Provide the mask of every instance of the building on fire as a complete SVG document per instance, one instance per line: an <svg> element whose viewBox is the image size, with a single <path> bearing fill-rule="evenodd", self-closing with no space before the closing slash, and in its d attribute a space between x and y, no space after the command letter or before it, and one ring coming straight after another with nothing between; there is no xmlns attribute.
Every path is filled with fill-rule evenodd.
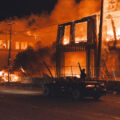
<svg viewBox="0 0 120 120"><path fill-rule="evenodd" d="M78 76L80 71L78 69L78 62L80 62L81 66L86 69L87 76L92 77L96 77L97 75L97 70L100 69L100 79L104 79L108 80L112 79L113 80L119 80L120 76L119 74L120 72L120 20L120 16L118 16L120 12L120 1L118 0L112 0L114 1L109 0L105 0L104 3L103 25L102 30L103 35L102 38L102 42L101 57L100 66L97 66L97 62L98 60L97 58L99 38L99 22L100 16L99 18L99 13L95 15L83 18L83 19L70 22L64 24L60 24L58 27L57 46L57 58L56 67L58 76L61 75L65 75L70 76L68 75Z"/></svg>
<svg viewBox="0 0 120 120"><path fill-rule="evenodd" d="M94 56L97 56L97 38L96 19L96 15L92 16L90 16L82 19L67 23L63 24L60 24L58 27L57 45L56 49L57 55L56 68L59 75L64 75L64 72L66 75L70 75L72 68L73 73L71 74L75 75L79 75L80 72L78 67L77 67L79 62L81 65L81 67L85 68L87 73L87 76L90 76L90 74L94 75L95 73L96 64L97 58ZM67 67L65 66L70 66L73 68Z"/></svg>
<svg viewBox="0 0 120 120"><path fill-rule="evenodd" d="M80 20L76 20L68 22L63 24L59 24L58 27L56 45L56 51L57 55L56 64L56 72L58 76L80 76L80 70L79 72L78 62L80 63L81 67L86 69L87 76L92 77L96 77L97 73L96 72L99 68L100 70L100 77L104 79L111 79L118 80L120 76L120 23L120 15L119 17L120 11L120 0L104 0L104 4L103 25L102 30L103 34L102 39L101 59L101 63L99 67L97 64L98 45L99 37L98 39L99 33L99 24L100 14L96 13L93 15L82 18ZM29 31L25 33L21 32L19 36L15 35L18 33L13 33L12 36L11 52L12 60L15 59L16 54L21 51L26 49L28 46L32 46L36 42L35 37L32 37L32 32L31 34ZM9 43L9 33L4 33L0 30L0 67L6 66L8 65ZM48 32L43 35L45 35L49 34L49 32Z"/></svg>

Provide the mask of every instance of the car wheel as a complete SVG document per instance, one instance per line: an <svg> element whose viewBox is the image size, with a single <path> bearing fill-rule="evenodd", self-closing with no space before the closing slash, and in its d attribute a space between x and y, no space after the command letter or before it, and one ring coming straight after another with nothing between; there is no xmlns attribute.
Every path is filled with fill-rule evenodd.
<svg viewBox="0 0 120 120"><path fill-rule="evenodd" d="M81 98L80 91L78 89L74 89L72 92L72 96L73 100L79 100Z"/></svg>
<svg viewBox="0 0 120 120"><path fill-rule="evenodd" d="M43 90L44 97L45 96L50 96L51 92L50 93L50 88L46 86L45 86Z"/></svg>
<svg viewBox="0 0 120 120"><path fill-rule="evenodd" d="M100 96L101 95L96 95L92 97L96 100L99 100Z"/></svg>

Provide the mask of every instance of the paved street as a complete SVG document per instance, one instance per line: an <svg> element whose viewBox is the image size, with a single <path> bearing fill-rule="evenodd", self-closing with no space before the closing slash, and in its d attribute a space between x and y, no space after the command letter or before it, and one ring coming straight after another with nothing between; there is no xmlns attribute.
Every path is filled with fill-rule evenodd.
<svg viewBox="0 0 120 120"><path fill-rule="evenodd" d="M21 90L15 89L10 89L12 88L6 89L0 88L0 120L120 120L120 96L114 95L108 95L103 97L98 101L96 101L92 99L87 99L80 101L73 101L68 98L51 98L45 97L43 96L41 91L37 90L25 90L19 89Z"/></svg>

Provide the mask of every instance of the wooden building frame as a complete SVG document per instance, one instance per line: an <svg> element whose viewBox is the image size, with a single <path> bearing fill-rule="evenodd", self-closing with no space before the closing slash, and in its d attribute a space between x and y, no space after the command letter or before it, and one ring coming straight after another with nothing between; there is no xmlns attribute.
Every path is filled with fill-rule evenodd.
<svg viewBox="0 0 120 120"><path fill-rule="evenodd" d="M88 77L91 77L90 65L91 63L90 56L91 58L91 52L89 51L94 50L94 69L95 73L94 71L94 76L96 76L96 70L95 70L97 67L97 56L96 58L97 54L97 34L96 19L96 15L94 15L92 16L86 17L79 20L74 21L62 24L59 24L58 26L58 30L56 44L56 72L58 77L60 77L62 73L63 69L63 66L65 66L65 59L64 52L73 52L86 51L86 72ZM77 23L81 23L83 22L87 22L87 42L85 42L75 43L75 26ZM65 27L69 25L70 27L70 44L66 45L63 45L64 34L65 32Z"/></svg>

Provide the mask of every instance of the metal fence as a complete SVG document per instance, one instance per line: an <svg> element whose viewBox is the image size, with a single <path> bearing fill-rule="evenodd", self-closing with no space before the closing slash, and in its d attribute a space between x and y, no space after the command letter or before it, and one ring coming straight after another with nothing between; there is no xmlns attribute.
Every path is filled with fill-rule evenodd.
<svg viewBox="0 0 120 120"><path fill-rule="evenodd" d="M50 73L47 69L47 68L42 71L37 72L37 74L31 73L28 74L27 71L26 71L21 67L22 68L15 70L17 71L11 71L6 67L0 68L0 82L18 82L27 83L31 83L36 80L37 81L42 80L44 77L44 81L45 79L47 83L50 79L49 78L55 77L53 78L60 77L76 77L80 78L81 72L79 68L79 66L63 66L61 69L61 71L59 77L56 71L56 67L54 66L48 66L50 71L52 72ZM110 66L111 69L107 70L106 70L104 66L101 66L99 69L100 70L99 79L99 80L114 81L120 81L120 78L119 71L117 71L112 67ZM96 77L96 72L98 69L98 68L92 67L90 67L90 76L88 77L92 78L96 78L97 76ZM82 69L87 67L85 66L81 66ZM86 71L87 73L87 70Z"/></svg>

